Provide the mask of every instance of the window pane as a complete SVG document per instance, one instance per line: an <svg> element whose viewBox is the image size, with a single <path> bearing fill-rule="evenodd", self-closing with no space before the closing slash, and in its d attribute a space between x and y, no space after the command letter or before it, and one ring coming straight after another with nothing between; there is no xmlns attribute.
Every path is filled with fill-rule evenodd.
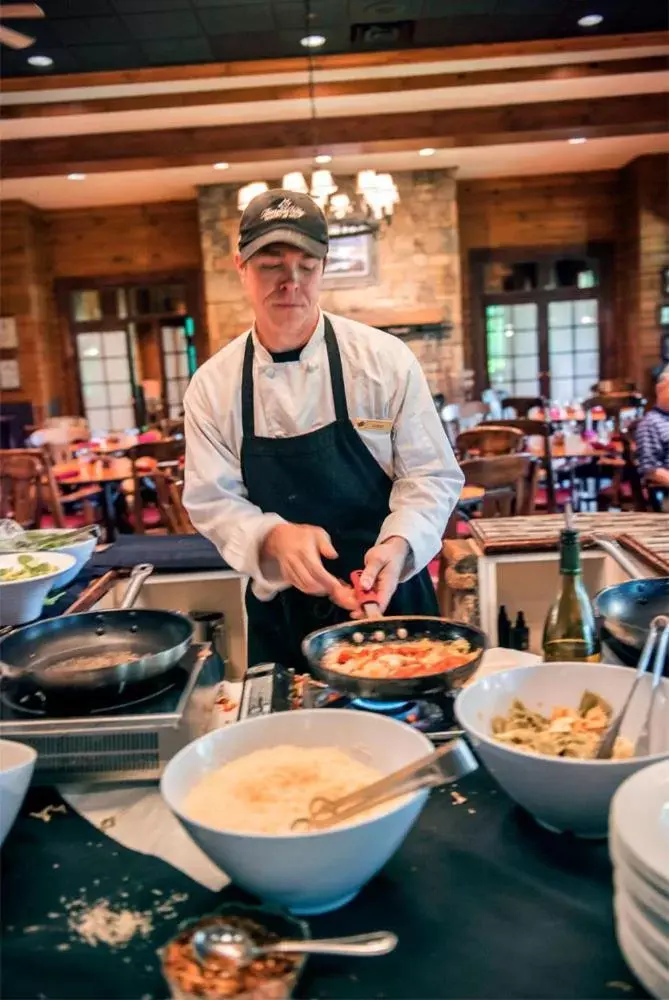
<svg viewBox="0 0 669 1000"><path fill-rule="evenodd" d="M523 380L536 380L539 368L538 356L520 356L515 358L514 373L516 380L522 379Z"/></svg>
<svg viewBox="0 0 669 1000"><path fill-rule="evenodd" d="M125 331L105 332L103 339L103 346L105 357L127 357L127 341Z"/></svg>
<svg viewBox="0 0 669 1000"><path fill-rule="evenodd" d="M511 321L516 331L525 330L535 330L537 325L537 306L533 303L517 305L512 307L512 312Z"/></svg>
<svg viewBox="0 0 669 1000"><path fill-rule="evenodd" d="M84 383L82 386L82 395L84 403L86 407L96 407L103 406L108 403L107 388L104 384L96 384Z"/></svg>
<svg viewBox="0 0 669 1000"><path fill-rule="evenodd" d="M538 379L522 381L516 381L514 388L514 394L524 396L537 396L539 393L539 388Z"/></svg>
<svg viewBox="0 0 669 1000"><path fill-rule="evenodd" d="M177 356L173 354L165 354L164 358L166 378L170 379L176 377L177 373Z"/></svg>
<svg viewBox="0 0 669 1000"><path fill-rule="evenodd" d="M128 405L132 407L132 397L130 383L120 383L110 383L108 386L108 395L110 404L115 407L124 406Z"/></svg>
<svg viewBox="0 0 669 1000"><path fill-rule="evenodd" d="M570 328L561 328L549 327L549 351L550 355L557 352L571 352L573 349L573 330Z"/></svg>
<svg viewBox="0 0 669 1000"><path fill-rule="evenodd" d="M562 378L566 377L571 378L574 373L574 355L570 354L556 354L551 356L550 365L551 378Z"/></svg>
<svg viewBox="0 0 669 1000"><path fill-rule="evenodd" d="M95 436L107 433L110 428L110 416L109 411L105 408L86 408L86 414L92 435Z"/></svg>
<svg viewBox="0 0 669 1000"><path fill-rule="evenodd" d="M513 338L513 352L515 356L527 354L538 354L538 334L536 329L533 330L521 331L515 334Z"/></svg>
<svg viewBox="0 0 669 1000"><path fill-rule="evenodd" d="M598 326L580 326L575 332L575 336L576 342L575 347L578 352L585 351L598 351L599 347L599 335Z"/></svg>
<svg viewBox="0 0 669 1000"><path fill-rule="evenodd" d="M89 290L78 290L71 293L71 302L72 312L75 322L90 322L102 319L102 311L99 291L95 289Z"/></svg>
<svg viewBox="0 0 669 1000"><path fill-rule="evenodd" d="M585 400L592 395L592 379L588 377L589 378L577 378L575 384L575 399L581 401Z"/></svg>
<svg viewBox="0 0 669 1000"><path fill-rule="evenodd" d="M77 335L77 349L80 358L98 357L101 353L101 341L99 333L81 333Z"/></svg>
<svg viewBox="0 0 669 1000"><path fill-rule="evenodd" d="M177 384L173 381L169 381L167 385L167 396L168 402L172 404L177 403L180 401L179 393Z"/></svg>
<svg viewBox="0 0 669 1000"><path fill-rule="evenodd" d="M189 376L188 362L188 358L187 353L184 352L179 355L178 360L178 371L181 376Z"/></svg>
<svg viewBox="0 0 669 1000"><path fill-rule="evenodd" d="M582 377L587 377L592 380L598 379L599 373L599 357L597 353L592 352L580 353L575 356L575 369L577 374Z"/></svg>
<svg viewBox="0 0 669 1000"><path fill-rule="evenodd" d="M596 299L587 299L585 300L578 300L573 303L574 307L574 322L578 324L591 326L596 324L598 320L598 303Z"/></svg>
<svg viewBox="0 0 669 1000"><path fill-rule="evenodd" d="M110 382L118 382L125 383L130 389L130 374L129 363L127 357L117 357L108 359L105 363L107 378Z"/></svg>
<svg viewBox="0 0 669 1000"><path fill-rule="evenodd" d="M573 379L559 379L551 378L551 398L563 402L569 402L573 400L574 394Z"/></svg>
<svg viewBox="0 0 669 1000"><path fill-rule="evenodd" d="M117 407L112 409L110 417L112 430L121 431L131 428L134 422L134 415L131 407Z"/></svg>
<svg viewBox="0 0 669 1000"><path fill-rule="evenodd" d="M97 359L86 359L80 361L80 368L81 378L83 383L99 383L104 381L104 372L102 360Z"/></svg>
<svg viewBox="0 0 669 1000"><path fill-rule="evenodd" d="M572 302L550 302L548 308L548 319L549 327L571 327L573 318L572 311Z"/></svg>

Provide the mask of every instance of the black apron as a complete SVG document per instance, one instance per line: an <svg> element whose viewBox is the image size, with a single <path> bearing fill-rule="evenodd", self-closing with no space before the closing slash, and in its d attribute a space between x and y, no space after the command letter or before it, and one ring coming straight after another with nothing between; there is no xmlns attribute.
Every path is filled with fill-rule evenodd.
<svg viewBox="0 0 669 1000"><path fill-rule="evenodd" d="M363 568L365 552L375 544L382 525L388 515L392 481L367 448L349 419L340 352L331 322L325 316L325 335L335 413L334 422L308 433L288 438L257 437L255 433L253 366L254 350L251 333L246 340L241 389L242 425L241 469L249 500L264 512L275 512L291 523L318 525L329 533L339 558L323 561L329 571L348 583L351 571ZM309 671L300 649L301 639L316 629L350 620L349 612L333 604L327 597L313 597L290 587L265 603L257 599L248 585L246 596L248 620L248 666L263 662L278 662L302 672ZM434 587L426 569L399 586L386 613L438 615L438 607Z"/></svg>

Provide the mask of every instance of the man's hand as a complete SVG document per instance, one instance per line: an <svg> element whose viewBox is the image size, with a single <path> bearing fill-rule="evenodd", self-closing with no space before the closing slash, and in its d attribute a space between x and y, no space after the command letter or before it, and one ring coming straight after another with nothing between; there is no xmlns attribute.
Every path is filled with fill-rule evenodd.
<svg viewBox="0 0 669 1000"><path fill-rule="evenodd" d="M398 536L394 536L373 547L365 554L365 566L360 582L363 589L375 589L378 593L378 601L381 613L384 613L398 585L409 551L409 546L406 540ZM363 618L363 611L353 613L354 618Z"/></svg>
<svg viewBox="0 0 669 1000"><path fill-rule="evenodd" d="M327 571L322 562L323 558L334 559L338 556L326 531L318 526L286 523L278 525L269 531L262 545L261 556L278 561L282 576L286 582L306 594L317 596L328 596L336 604L348 610L355 611L358 607L353 590Z"/></svg>

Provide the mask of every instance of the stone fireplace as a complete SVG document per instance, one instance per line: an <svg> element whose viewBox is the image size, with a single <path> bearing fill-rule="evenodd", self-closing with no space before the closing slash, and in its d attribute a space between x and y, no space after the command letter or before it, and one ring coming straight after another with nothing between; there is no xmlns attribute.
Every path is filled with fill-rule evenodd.
<svg viewBox="0 0 669 1000"><path fill-rule="evenodd" d="M433 393L443 392L451 402L460 399L463 361L459 243L455 179L449 170L405 172L393 174L401 196L391 224L380 234L377 245L377 266L375 283L359 287L326 288L322 297L323 308L375 326L444 326L445 332L442 337L420 336L406 340L423 367ZM217 184L198 188L198 205L210 350L211 354L247 329L252 319L233 264L239 218L236 201L239 185Z"/></svg>

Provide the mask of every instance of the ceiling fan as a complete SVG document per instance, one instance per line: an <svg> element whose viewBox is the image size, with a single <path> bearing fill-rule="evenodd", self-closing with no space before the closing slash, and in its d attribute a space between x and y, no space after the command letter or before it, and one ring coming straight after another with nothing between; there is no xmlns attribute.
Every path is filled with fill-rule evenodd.
<svg viewBox="0 0 669 1000"><path fill-rule="evenodd" d="M45 16L44 11L35 3L22 3L4 4L0 3L0 20L41 18ZM0 41L13 49L20 50L28 47L34 43L35 39L11 28L0 25Z"/></svg>

